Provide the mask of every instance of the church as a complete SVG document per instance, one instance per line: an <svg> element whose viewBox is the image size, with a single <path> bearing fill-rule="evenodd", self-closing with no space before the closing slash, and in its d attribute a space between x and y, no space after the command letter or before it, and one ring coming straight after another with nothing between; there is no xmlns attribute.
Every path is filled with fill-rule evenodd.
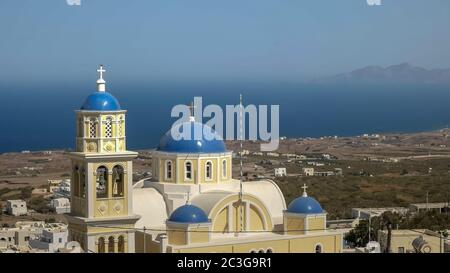
<svg viewBox="0 0 450 273"><path fill-rule="evenodd" d="M70 239L77 241L86 252L101 253L190 253L218 252L223 253L341 253L343 241L341 232L326 228L326 213L315 198L308 196L305 184L303 194L287 205L283 195L276 183L270 180L249 181L245 182L232 177L232 151L228 150L220 135L193 117L177 126L205 132L200 140L174 139L170 130L162 137L158 146L152 153L152 178L132 183L133 170L132 161L139 154L126 150L126 110L122 109L118 100L106 90L106 83L103 77L105 70L100 66L96 91L88 96L76 114L77 131L75 152L70 153L71 165L71 211L67 216Z"/></svg>

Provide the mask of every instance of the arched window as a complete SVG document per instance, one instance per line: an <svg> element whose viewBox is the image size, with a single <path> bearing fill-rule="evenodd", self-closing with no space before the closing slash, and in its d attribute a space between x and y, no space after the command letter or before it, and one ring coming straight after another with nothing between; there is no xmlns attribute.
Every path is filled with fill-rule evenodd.
<svg viewBox="0 0 450 273"><path fill-rule="evenodd" d="M322 253L322 245L321 244L317 244L315 247L315 253Z"/></svg>
<svg viewBox="0 0 450 273"><path fill-rule="evenodd" d="M108 170L106 167L102 166L101 166L97 169L96 176L96 188L97 198L107 198L108 196Z"/></svg>
<svg viewBox="0 0 450 273"><path fill-rule="evenodd" d="M96 252L101 253L105 253L105 239L102 237L101 236L98 240L98 251Z"/></svg>
<svg viewBox="0 0 450 273"><path fill-rule="evenodd" d="M84 199L86 196L86 181L85 170L83 167L80 172L80 177L81 191L81 195Z"/></svg>
<svg viewBox="0 0 450 273"><path fill-rule="evenodd" d="M257 252L259 253L264 253L266 252L262 249Z"/></svg>
<svg viewBox="0 0 450 273"><path fill-rule="evenodd" d="M251 250L250 253L257 253L257 251L255 250Z"/></svg>
<svg viewBox="0 0 450 273"><path fill-rule="evenodd" d="M209 160L206 164L205 173L206 179L210 179L208 180L212 179L212 162L210 161Z"/></svg>
<svg viewBox="0 0 450 273"><path fill-rule="evenodd" d="M125 251L125 240L123 236L121 236L123 235L119 236L118 241L118 253L124 253Z"/></svg>
<svg viewBox="0 0 450 273"><path fill-rule="evenodd" d="M79 197L80 195L80 174L78 166L75 166L73 172L73 183L72 181L73 187L73 191L74 196Z"/></svg>
<svg viewBox="0 0 450 273"><path fill-rule="evenodd" d="M266 252L267 253L273 253L273 249L269 248L268 248Z"/></svg>
<svg viewBox="0 0 450 273"><path fill-rule="evenodd" d="M226 178L227 176L227 162L228 161L224 160L222 162L222 177Z"/></svg>
<svg viewBox="0 0 450 273"><path fill-rule="evenodd" d="M172 161L168 160L165 163L165 175L166 180L168 180L172 179Z"/></svg>
<svg viewBox="0 0 450 273"><path fill-rule="evenodd" d="M97 136L97 122L95 118L91 118L89 121L89 137L92 138L96 138Z"/></svg>
<svg viewBox="0 0 450 273"><path fill-rule="evenodd" d="M113 197L123 197L124 195L124 170L122 166L118 165L116 166L114 166L112 174L113 192Z"/></svg>
<svg viewBox="0 0 450 273"><path fill-rule="evenodd" d="M105 121L105 137L107 138L111 138L112 136L112 119L111 117L107 117Z"/></svg>
<svg viewBox="0 0 450 273"><path fill-rule="evenodd" d="M190 162L186 162L185 165L185 179L187 180L191 180L192 178L192 163Z"/></svg>
<svg viewBox="0 0 450 273"><path fill-rule="evenodd" d="M113 236L110 236L108 240L108 253L114 253L115 251L115 240Z"/></svg>

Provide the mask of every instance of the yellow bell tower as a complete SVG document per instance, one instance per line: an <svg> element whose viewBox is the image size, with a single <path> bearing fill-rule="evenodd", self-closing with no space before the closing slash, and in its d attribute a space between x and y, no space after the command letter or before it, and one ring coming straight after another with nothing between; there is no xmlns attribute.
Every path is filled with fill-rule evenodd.
<svg viewBox="0 0 450 273"><path fill-rule="evenodd" d="M122 110L118 101L114 96L106 91L105 82L103 78L104 68L100 66L97 84L97 91L88 96L80 110L76 111L77 128L76 151L70 154L72 171L71 180L71 213L67 215L69 226L69 235L72 240L78 241L86 252L135 252L135 240L134 225L140 216L133 214L132 203L132 159L136 157L137 153L126 150L125 122L126 110Z"/></svg>

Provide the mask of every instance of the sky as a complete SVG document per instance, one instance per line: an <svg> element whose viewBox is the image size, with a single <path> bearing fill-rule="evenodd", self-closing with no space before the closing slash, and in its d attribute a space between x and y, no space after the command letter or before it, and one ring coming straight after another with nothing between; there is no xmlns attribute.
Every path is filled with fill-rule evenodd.
<svg viewBox="0 0 450 273"><path fill-rule="evenodd" d="M450 0L382 0L382 6L369 6L365 0L114 0L81 0L81 6L69 6L65 0L0 0L0 84L33 83L72 83L95 80L97 65L103 63L107 70L108 76L122 83L170 82L174 83L193 82L285 81L294 82L348 71L369 65L388 65L407 62L428 68L439 68L450 67Z"/></svg>

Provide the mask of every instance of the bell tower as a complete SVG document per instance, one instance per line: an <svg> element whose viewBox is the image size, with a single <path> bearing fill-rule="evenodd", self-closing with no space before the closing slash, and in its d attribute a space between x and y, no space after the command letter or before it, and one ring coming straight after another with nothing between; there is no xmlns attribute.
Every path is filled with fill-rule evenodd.
<svg viewBox="0 0 450 273"><path fill-rule="evenodd" d="M69 235L72 240L78 241L86 252L135 252L134 224L140 217L133 214L132 203L132 159L137 157L137 153L126 150L125 120L126 110L122 110L118 101L114 96L106 91L106 83L103 77L105 70L101 64L99 71L99 78L97 82L97 91L88 96L81 108L76 111L77 132L76 141L76 151L69 154L71 161L71 213L67 215L69 226Z"/></svg>

